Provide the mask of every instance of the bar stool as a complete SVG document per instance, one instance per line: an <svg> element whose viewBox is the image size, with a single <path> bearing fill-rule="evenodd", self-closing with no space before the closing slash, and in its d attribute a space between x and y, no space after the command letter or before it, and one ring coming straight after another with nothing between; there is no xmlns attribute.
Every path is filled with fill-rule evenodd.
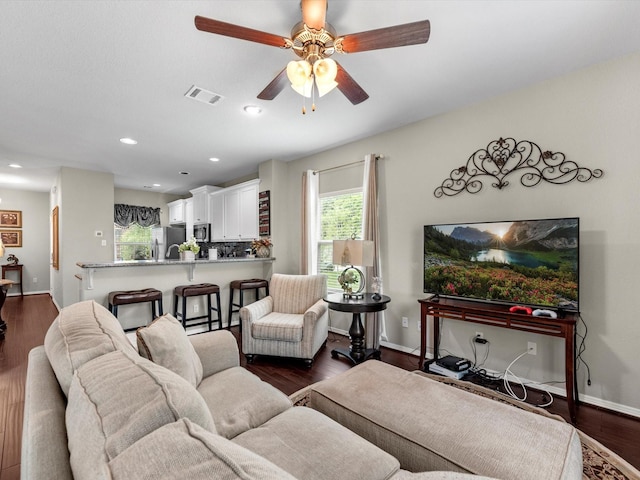
<svg viewBox="0 0 640 480"><path fill-rule="evenodd" d="M269 285L267 280L261 279L246 279L244 280L235 280L230 282L229 311L228 324L227 328L230 330L233 313L238 313L240 309L244 306L244 299L243 292L246 290L255 290L256 301L259 299L259 290L264 287L265 291L265 296L269 296ZM239 290L239 303L234 303L234 291ZM240 319L239 324L241 332L242 330L242 323ZM234 309L233 307L238 307L238 309Z"/></svg>
<svg viewBox="0 0 640 480"><path fill-rule="evenodd" d="M148 289L124 291L113 291L108 294L108 309L117 319L118 306L123 305L136 304L141 303L150 302L152 311L151 320L153 321L156 317L156 302L159 310L159 316L163 316L163 300L161 291L153 288L148 288ZM125 329L125 331L137 330L136 328Z"/></svg>
<svg viewBox="0 0 640 480"><path fill-rule="evenodd" d="M220 289L218 285L207 283L201 283L203 284L185 285L174 287L173 306L173 313L177 320L181 320L184 328L189 327L208 324L208 330L212 331L212 321L218 322L218 328L222 329L222 322L220 296ZM203 296L201 295L207 295L207 314L190 318L187 318L187 297ZM182 297L182 312L178 312L178 307L179 297ZM188 321L203 319L208 318L203 322L187 324ZM216 307L212 307L212 301L211 296L213 293L216 297ZM217 320L212 320L212 311L217 312Z"/></svg>

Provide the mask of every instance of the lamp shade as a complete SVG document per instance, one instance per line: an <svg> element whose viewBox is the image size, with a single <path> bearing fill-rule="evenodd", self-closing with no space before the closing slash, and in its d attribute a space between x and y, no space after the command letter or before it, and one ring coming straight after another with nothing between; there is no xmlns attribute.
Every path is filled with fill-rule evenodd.
<svg viewBox="0 0 640 480"><path fill-rule="evenodd" d="M5 247L3 243L1 237L0 240L0 258L4 257L5 251Z"/></svg>
<svg viewBox="0 0 640 480"><path fill-rule="evenodd" d="M372 241L350 239L348 240L333 240L333 264L347 266L345 265L366 266L373 266L374 254L374 242Z"/></svg>
<svg viewBox="0 0 640 480"><path fill-rule="evenodd" d="M304 60L292 61L287 64L287 77L291 83L291 87L298 93L306 97L310 97L313 83L313 78L311 77L312 67L308 62Z"/></svg>
<svg viewBox="0 0 640 480"><path fill-rule="evenodd" d="M325 58L315 62L313 66L313 70L319 95L321 97L335 88L338 84L335 80L337 73L337 65L335 61L329 58Z"/></svg>

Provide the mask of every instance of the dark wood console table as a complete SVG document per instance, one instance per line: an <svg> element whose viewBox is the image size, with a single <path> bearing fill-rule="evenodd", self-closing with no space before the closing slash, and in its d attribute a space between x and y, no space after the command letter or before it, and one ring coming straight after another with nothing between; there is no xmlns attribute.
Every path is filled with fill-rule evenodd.
<svg viewBox="0 0 640 480"><path fill-rule="evenodd" d="M573 312L566 313L561 318L537 317L520 313L511 313L507 306L445 298L419 299L421 307L421 341L419 367L423 369L426 347L427 316L433 316L434 360L438 358L440 331L439 319L443 318L461 321L470 322L564 338L565 344L565 372L567 401L571 420L575 423L576 415L576 407L579 403L577 383L575 372L576 340L575 342L576 326L579 315Z"/></svg>
<svg viewBox="0 0 640 480"><path fill-rule="evenodd" d="M2 279L6 279L6 273L9 271L17 271L17 282L13 282L13 286L20 286L20 295L23 296L23 264L6 264L1 266L2 270Z"/></svg>
<svg viewBox="0 0 640 480"><path fill-rule="evenodd" d="M379 299L374 299L372 293L365 293L362 298L345 298L342 293L329 295L324 299L328 304L329 309L337 311L352 313L352 322L349 331L351 342L351 346L349 349L337 348L331 351L332 358L336 358L341 355L349 359L352 363L357 364L362 362L370 358L380 359L381 352L378 348L370 349L365 349L365 331L361 319L361 313L379 312L385 309L390 300L389 296L381 295Z"/></svg>

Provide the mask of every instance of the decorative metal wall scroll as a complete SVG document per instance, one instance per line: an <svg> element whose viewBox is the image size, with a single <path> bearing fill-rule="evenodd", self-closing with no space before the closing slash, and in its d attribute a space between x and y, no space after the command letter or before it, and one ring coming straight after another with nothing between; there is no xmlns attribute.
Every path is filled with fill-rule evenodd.
<svg viewBox="0 0 640 480"><path fill-rule="evenodd" d="M501 190L510 184L505 178L516 172L521 172L520 183L526 187L532 187L543 181L555 184L565 184L575 180L585 182L593 178L599 178L603 175L603 171L599 169L592 170L578 166L575 162L566 160L564 154L559 152L543 151L536 143L524 140L516 142L513 138L500 138L489 143L486 149L480 149L470 156L466 164L452 171L449 178L445 179L440 186L433 193L438 198L445 196L453 196L465 191L474 194L479 192L483 186L483 176L493 180L492 186Z"/></svg>

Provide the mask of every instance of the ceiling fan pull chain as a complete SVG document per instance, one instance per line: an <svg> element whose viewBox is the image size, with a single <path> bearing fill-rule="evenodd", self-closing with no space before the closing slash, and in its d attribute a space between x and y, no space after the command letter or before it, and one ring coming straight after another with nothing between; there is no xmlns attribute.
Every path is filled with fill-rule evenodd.
<svg viewBox="0 0 640 480"><path fill-rule="evenodd" d="M315 80L315 76L316 75L312 74L312 112L315 112L316 108L315 101L315 95L316 87Z"/></svg>

